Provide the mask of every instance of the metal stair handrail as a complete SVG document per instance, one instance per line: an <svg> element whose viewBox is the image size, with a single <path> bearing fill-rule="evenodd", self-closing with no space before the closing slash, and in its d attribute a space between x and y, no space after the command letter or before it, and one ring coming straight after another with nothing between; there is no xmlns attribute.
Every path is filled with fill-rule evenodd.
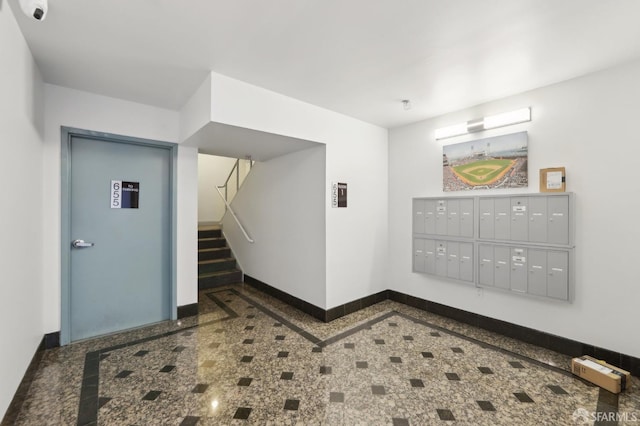
<svg viewBox="0 0 640 426"><path fill-rule="evenodd" d="M241 223L237 216L225 198L225 197L222 193L221 188L224 188L224 186L216 186L216 189L225 204L227 209L231 214L237 224L242 232L246 240L250 243L254 243L254 241L248 234L244 227Z"/></svg>
<svg viewBox="0 0 640 426"><path fill-rule="evenodd" d="M228 176L226 180L224 185L216 186L216 189L225 204L226 208L231 214L237 224L244 235L246 240L250 243L254 243L254 241L248 234L244 227L231 207L228 201L228 188L229 182L234 174L235 172L236 178L236 195L241 185L240 179L240 175L239 166L240 159L237 159ZM249 172L252 167L254 162L248 157L249 165ZM221 189L224 189L224 195L221 190Z"/></svg>

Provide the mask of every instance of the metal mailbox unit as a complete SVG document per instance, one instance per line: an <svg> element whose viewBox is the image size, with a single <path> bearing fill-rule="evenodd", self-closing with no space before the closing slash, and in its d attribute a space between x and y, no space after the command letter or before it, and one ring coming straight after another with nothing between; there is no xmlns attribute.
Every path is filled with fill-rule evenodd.
<svg viewBox="0 0 640 426"><path fill-rule="evenodd" d="M469 198L425 199L413 199L413 232L417 234L427 234L451 237L460 237L473 238L474 234L474 199L470 197Z"/></svg>
<svg viewBox="0 0 640 426"><path fill-rule="evenodd" d="M515 195L433 198L413 198L413 272L429 274L486 288L492 288L517 293L568 301L572 298L574 243L574 195L570 193L552 193L548 194L519 194Z"/></svg>
<svg viewBox="0 0 640 426"><path fill-rule="evenodd" d="M479 197L479 239L510 241L517 241L525 243L538 243L570 246L569 208L573 194L563 193L564 194L493 197Z"/></svg>
<svg viewBox="0 0 640 426"><path fill-rule="evenodd" d="M469 283L473 283L475 272L474 266L475 250L474 238L476 225L474 211L475 202L474 197L449 197L447 198L413 198L413 207L414 260L413 267L414 272L420 272Z"/></svg>

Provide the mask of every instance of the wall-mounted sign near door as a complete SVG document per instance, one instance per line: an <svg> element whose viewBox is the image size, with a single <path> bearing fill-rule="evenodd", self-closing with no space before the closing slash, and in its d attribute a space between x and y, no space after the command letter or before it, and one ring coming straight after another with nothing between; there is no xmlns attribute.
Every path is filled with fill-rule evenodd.
<svg viewBox="0 0 640 426"><path fill-rule="evenodd" d="M332 183L332 208L341 207L347 207L347 183Z"/></svg>
<svg viewBox="0 0 640 426"><path fill-rule="evenodd" d="M111 180L111 202L110 204L112 209L130 208L139 209L139 182L132 182L116 180Z"/></svg>

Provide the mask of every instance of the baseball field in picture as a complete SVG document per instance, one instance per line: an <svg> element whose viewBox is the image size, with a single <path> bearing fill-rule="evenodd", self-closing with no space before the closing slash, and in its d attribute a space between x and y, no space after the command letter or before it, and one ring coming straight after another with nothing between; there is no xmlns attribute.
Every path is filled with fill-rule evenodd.
<svg viewBox="0 0 640 426"><path fill-rule="evenodd" d="M524 187L528 186L527 160L528 152L528 141L526 132L512 134L477 140L458 144L443 146L443 191L453 191L483 189Z"/></svg>

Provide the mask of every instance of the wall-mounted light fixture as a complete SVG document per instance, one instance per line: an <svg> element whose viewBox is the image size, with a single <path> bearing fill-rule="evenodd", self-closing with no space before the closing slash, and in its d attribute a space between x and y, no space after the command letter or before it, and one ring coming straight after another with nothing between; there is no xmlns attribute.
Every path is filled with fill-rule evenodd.
<svg viewBox="0 0 640 426"><path fill-rule="evenodd" d="M466 134L520 123L531 121L531 109L528 107L509 112L493 115L478 119L441 128L435 130L435 139L438 140Z"/></svg>
<svg viewBox="0 0 640 426"><path fill-rule="evenodd" d="M403 109L407 111L411 109L412 107L411 101L407 99L401 101L403 106Z"/></svg>

